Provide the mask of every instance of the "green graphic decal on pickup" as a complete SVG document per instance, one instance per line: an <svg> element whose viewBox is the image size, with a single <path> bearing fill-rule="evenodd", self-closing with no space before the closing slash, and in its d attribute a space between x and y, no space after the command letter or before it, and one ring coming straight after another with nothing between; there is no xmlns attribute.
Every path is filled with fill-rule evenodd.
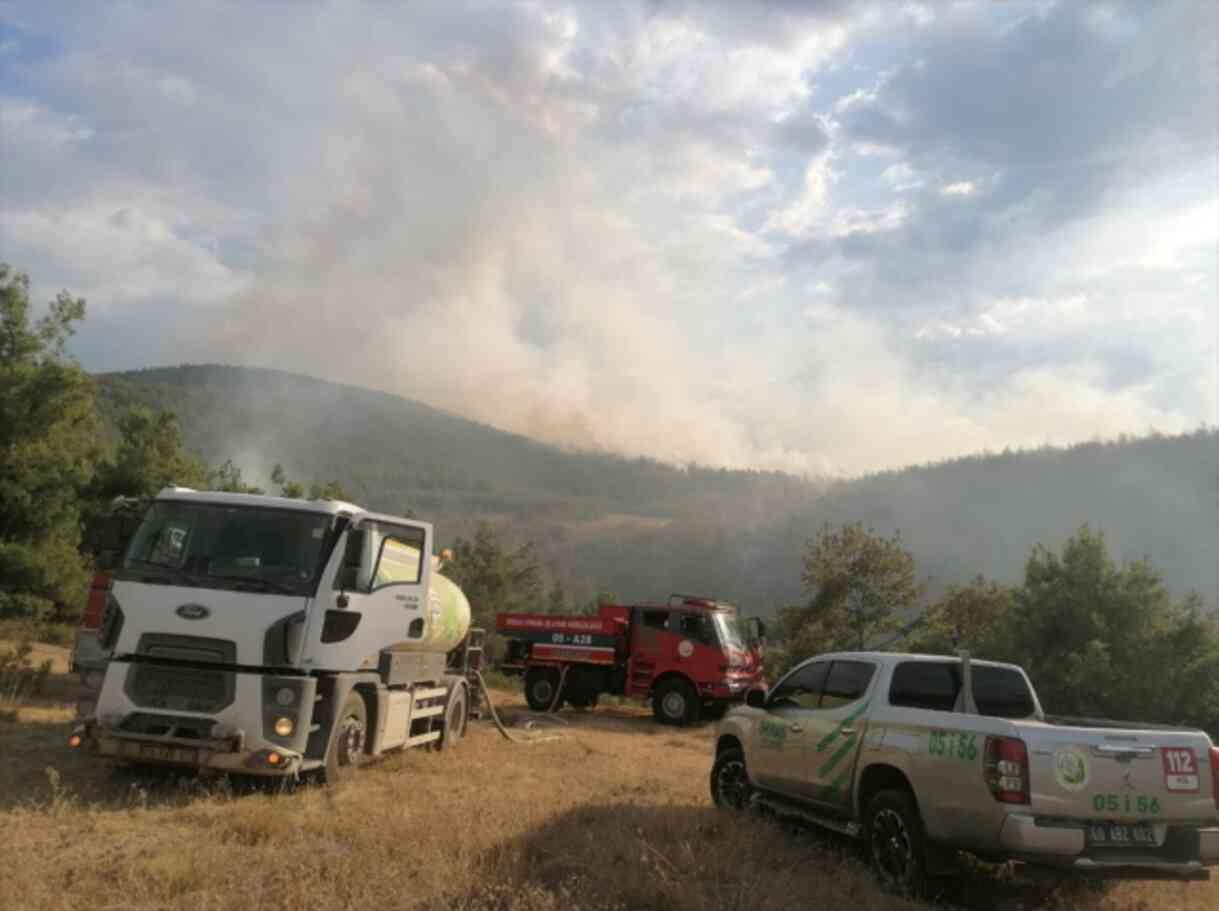
<svg viewBox="0 0 1219 911"><path fill-rule="evenodd" d="M786 738L787 724L780 720L765 718L759 722L759 733L762 745L782 748Z"/></svg>
<svg viewBox="0 0 1219 911"><path fill-rule="evenodd" d="M817 771L817 777L823 780L848 756L852 753L857 745L857 732L853 729L849 729L850 724L866 711L869 704L865 702L840 721L833 730L819 741L816 748L818 753L822 753L836 742L839 737L843 738L834 751ZM848 763L840 772L830 787L830 799L837 799L837 793L850 778L852 766Z"/></svg>
<svg viewBox="0 0 1219 911"><path fill-rule="evenodd" d="M846 737L841 745L830 757L828 761L818 770L817 774L819 778L824 778L836 767L841 760L851 752L856 742L856 738L854 732Z"/></svg>
<svg viewBox="0 0 1219 911"><path fill-rule="evenodd" d="M977 735L972 733L957 731L932 730L929 735L928 748L929 754L939 757L959 760L968 762L976 759L978 755L977 740Z"/></svg>
<svg viewBox="0 0 1219 911"><path fill-rule="evenodd" d="M854 720L866 711L868 704L866 702L841 720L836 727L819 742L816 748L817 752L822 752L832 744ZM854 736L853 731L850 736Z"/></svg>
<svg viewBox="0 0 1219 911"><path fill-rule="evenodd" d="M1143 817L1159 815L1161 811L1161 807L1158 797L1141 794L1128 794L1120 795L1112 793L1103 794L1099 793L1092 797L1093 810L1098 813L1111 814L1117 814L1126 817L1138 816Z"/></svg>

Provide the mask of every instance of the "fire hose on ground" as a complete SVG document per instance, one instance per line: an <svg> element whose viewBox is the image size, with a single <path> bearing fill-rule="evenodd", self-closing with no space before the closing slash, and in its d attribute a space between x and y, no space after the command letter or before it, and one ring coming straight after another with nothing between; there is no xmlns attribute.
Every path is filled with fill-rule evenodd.
<svg viewBox="0 0 1219 911"><path fill-rule="evenodd" d="M476 672L479 683L482 688L484 698L490 711L494 723L497 729L505 739L518 744L528 744L562 740L559 736L553 735L541 737L531 737L519 738L507 729L501 720L490 696L490 690L480 672ZM553 701L546 712L553 713L560 703L567 673L569 668L565 666L561 670L558 686Z"/></svg>

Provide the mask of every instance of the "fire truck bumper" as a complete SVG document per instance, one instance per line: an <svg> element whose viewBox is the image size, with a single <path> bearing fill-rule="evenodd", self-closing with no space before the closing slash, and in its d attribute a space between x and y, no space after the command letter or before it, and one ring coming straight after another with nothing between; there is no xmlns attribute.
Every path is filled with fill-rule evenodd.
<svg viewBox="0 0 1219 911"><path fill-rule="evenodd" d="M753 686L757 685L756 681L748 679L734 678L728 680L705 684L701 686L703 697L726 701L738 701L743 700L746 691Z"/></svg>

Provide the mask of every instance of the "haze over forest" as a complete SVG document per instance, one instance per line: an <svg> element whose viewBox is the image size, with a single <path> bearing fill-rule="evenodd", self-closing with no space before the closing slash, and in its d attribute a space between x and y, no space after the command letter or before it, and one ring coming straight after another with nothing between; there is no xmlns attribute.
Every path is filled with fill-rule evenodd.
<svg viewBox="0 0 1219 911"><path fill-rule="evenodd" d="M134 403L177 412L187 445L214 465L230 458L254 481L267 484L273 464L282 463L290 477L337 479L368 508L413 513L436 524L441 542L470 535L479 519L490 519L510 542L533 541L570 596L581 602L601 591L632 599L662 597L671 591L692 591L725 597L760 613L800 601L800 553L821 524L861 521L886 534L899 530L931 592L980 574L1017 583L1033 544L1058 547L1085 521L1106 534L1115 557L1128 560L1149 557L1174 592L1200 591L1210 609L1219 604L1219 571L1214 554L1219 535L1219 431L1203 428L1191 433L989 454L840 481L803 478L774 471L740 471L560 449L398 397L275 371L216 366L188 366L98 376L102 413L112 420Z"/></svg>
<svg viewBox="0 0 1219 911"><path fill-rule="evenodd" d="M488 3L469 0L399 4L194 2L0 4L0 135L5 163L0 238L4 259L32 275L38 302L65 288L89 300L89 327L72 348L90 372L189 362L269 366L400 394L542 441L667 460L845 476L994 450L1158 431L1175 434L1218 423L1216 246L1219 236L1217 5L1211 2L781 2L774 0Z"/></svg>

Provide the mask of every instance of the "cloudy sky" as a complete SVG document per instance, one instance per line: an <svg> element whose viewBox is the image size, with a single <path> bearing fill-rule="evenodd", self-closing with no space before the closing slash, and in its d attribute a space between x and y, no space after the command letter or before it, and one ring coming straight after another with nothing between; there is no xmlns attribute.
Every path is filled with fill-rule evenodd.
<svg viewBox="0 0 1219 911"><path fill-rule="evenodd" d="M681 461L851 473L973 452L1219 423L1217 4L1210 2L813 3L809 0L620 3L128 2L0 2L0 258L30 273L41 298L65 287L89 299L89 316L75 350L90 370L193 362L255 363L388 390L546 440Z"/></svg>

